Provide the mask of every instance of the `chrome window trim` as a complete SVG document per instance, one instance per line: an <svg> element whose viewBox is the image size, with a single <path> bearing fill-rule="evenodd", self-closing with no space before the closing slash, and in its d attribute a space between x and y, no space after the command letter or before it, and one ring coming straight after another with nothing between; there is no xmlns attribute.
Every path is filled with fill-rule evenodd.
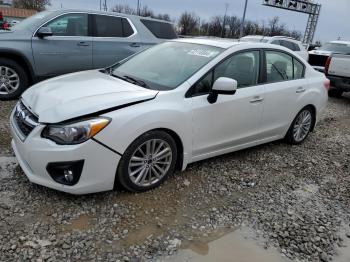
<svg viewBox="0 0 350 262"><path fill-rule="evenodd" d="M62 16L69 14L79 14L94 15L98 15L116 17L123 18L127 19L127 20L131 26L134 32L133 34L127 37L103 37L83 36L51 36L57 38L62 38L81 37L86 37L99 38L106 39L104 38L121 39L125 39L130 38L136 35L138 32L135 26L129 18L124 16L108 14L104 14L92 12L88 12L78 11L76 12L68 12L62 13L46 21L39 26L34 32L32 36L32 37L36 37L38 30L46 24Z"/></svg>

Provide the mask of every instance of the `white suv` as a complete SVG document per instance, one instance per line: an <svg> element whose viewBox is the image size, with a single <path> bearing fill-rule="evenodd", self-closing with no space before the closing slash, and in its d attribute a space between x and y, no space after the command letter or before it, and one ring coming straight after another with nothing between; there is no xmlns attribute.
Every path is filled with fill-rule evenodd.
<svg viewBox="0 0 350 262"><path fill-rule="evenodd" d="M250 35L242 38L241 37L241 41L250 42L259 42L273 44L283 46L295 52L300 56L307 61L308 61L308 53L307 51L301 42L292 38L283 36L276 36L270 37L258 35Z"/></svg>

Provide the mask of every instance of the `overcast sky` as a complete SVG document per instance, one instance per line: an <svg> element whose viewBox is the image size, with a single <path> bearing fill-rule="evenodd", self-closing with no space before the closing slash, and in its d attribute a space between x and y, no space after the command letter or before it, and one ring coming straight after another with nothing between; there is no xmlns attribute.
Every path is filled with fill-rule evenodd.
<svg viewBox="0 0 350 262"><path fill-rule="evenodd" d="M231 15L241 16L243 12L244 0L152 0L140 0L142 5L146 5L152 9L157 13L168 13L173 19L177 19L183 11L189 11L194 12L202 18L200 19L210 20L211 17L218 14L223 14L225 10L225 3L229 4L228 14ZM324 41L335 40L339 37L343 39L350 40L350 0L314 0L322 4L321 14L314 40L320 40ZM264 20L266 21L274 16L279 16L281 21L287 25L289 29L294 29L304 33L307 21L308 15L279 9L262 6L262 0L249 0L247 12L247 19L260 22ZM64 8L74 8L94 10L99 9L99 0L51 0L52 4L51 9L56 9L61 8L61 3ZM107 0L107 4L109 9L116 4L128 4L136 8L137 0Z"/></svg>

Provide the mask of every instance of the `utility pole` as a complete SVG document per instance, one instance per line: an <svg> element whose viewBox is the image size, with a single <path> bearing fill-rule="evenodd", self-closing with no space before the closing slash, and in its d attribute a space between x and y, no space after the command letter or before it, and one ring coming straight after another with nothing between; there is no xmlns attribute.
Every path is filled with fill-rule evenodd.
<svg viewBox="0 0 350 262"><path fill-rule="evenodd" d="M100 12L102 9L102 0L100 0L100 4L99 6L100 8Z"/></svg>
<svg viewBox="0 0 350 262"><path fill-rule="evenodd" d="M107 0L104 0L104 11L108 12L106 11L108 11L107 4Z"/></svg>
<svg viewBox="0 0 350 262"><path fill-rule="evenodd" d="M240 31L240 38L242 38L244 33L244 25L245 21L246 13L247 8L248 0L245 0L245 3L243 17L241 22Z"/></svg>
<svg viewBox="0 0 350 262"><path fill-rule="evenodd" d="M138 0L137 3L137 15L140 15L140 0Z"/></svg>
<svg viewBox="0 0 350 262"><path fill-rule="evenodd" d="M227 12L229 5L228 3L225 3L225 14L224 16L222 29L221 36L223 39L225 31L226 21Z"/></svg>

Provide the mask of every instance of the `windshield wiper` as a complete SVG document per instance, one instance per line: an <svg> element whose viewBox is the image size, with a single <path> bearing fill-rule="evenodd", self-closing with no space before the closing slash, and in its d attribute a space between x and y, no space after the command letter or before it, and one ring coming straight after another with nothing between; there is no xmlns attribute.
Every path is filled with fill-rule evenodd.
<svg viewBox="0 0 350 262"><path fill-rule="evenodd" d="M145 88L149 88L149 87L144 81L136 79L132 77L124 75L126 76L122 77L127 80L126 81L130 82L131 83L136 84L140 86Z"/></svg>

